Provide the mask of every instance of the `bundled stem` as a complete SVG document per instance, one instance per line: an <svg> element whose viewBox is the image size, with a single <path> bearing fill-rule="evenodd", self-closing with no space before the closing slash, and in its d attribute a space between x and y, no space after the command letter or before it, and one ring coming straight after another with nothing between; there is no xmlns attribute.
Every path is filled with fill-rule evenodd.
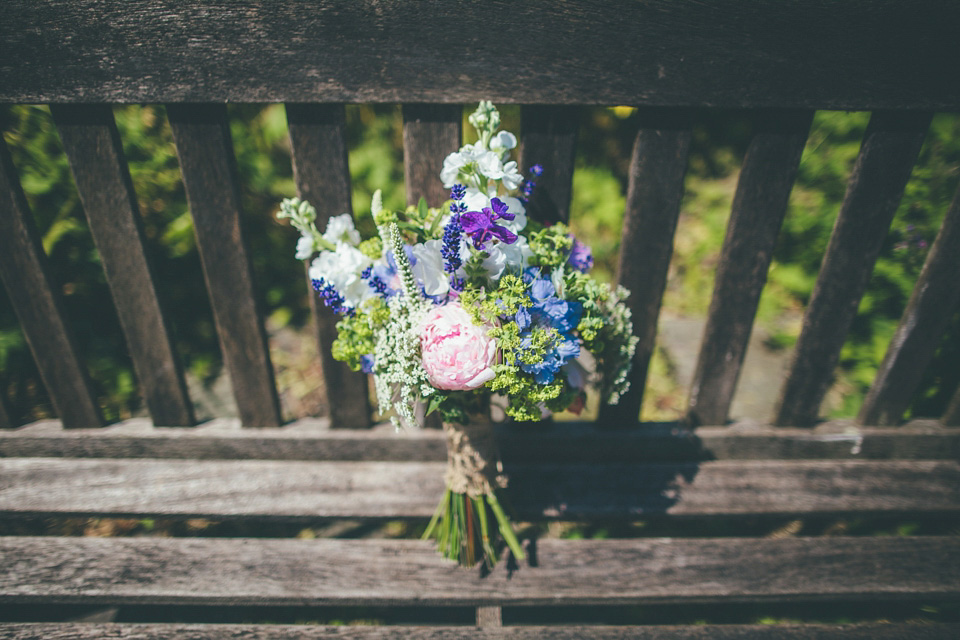
<svg viewBox="0 0 960 640"><path fill-rule="evenodd" d="M497 547L501 539L519 561L525 557L511 524L496 496L496 489L506 487L506 478L498 469L495 443L489 422L474 422L468 425L443 425L448 437L447 489L422 538L436 537L438 550L447 558L456 561L463 566L471 567L481 560L491 568L498 560ZM498 524L496 531L491 531L490 522L491 513Z"/></svg>

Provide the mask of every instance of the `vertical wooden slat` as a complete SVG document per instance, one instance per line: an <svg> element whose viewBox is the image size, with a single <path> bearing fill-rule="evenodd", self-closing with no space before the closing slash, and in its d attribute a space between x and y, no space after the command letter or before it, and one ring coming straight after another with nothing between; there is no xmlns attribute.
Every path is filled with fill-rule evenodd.
<svg viewBox="0 0 960 640"><path fill-rule="evenodd" d="M529 216L545 224L569 221L569 212L577 137L579 126L579 108L570 106L524 106L521 110L521 129L522 141L520 155L520 164L523 175L530 178L529 168L539 163L543 168L543 174L535 180L537 186L527 206Z"/></svg>
<svg viewBox="0 0 960 640"><path fill-rule="evenodd" d="M688 421L694 425L718 425L726 422L750 336L757 308L811 123L813 114L808 111L778 112L760 114L755 120L755 132L745 156L728 224L703 341L691 387L688 405Z"/></svg>
<svg viewBox="0 0 960 640"><path fill-rule="evenodd" d="M476 626L480 628L491 629L503 628L502 619L502 608L498 606L481 606L476 608Z"/></svg>
<svg viewBox="0 0 960 640"><path fill-rule="evenodd" d="M673 239L679 215L691 137L689 113L648 110L640 112L640 127L633 146L619 260L618 283L632 291L626 303L632 312L634 331L639 340L630 376L631 388L616 405L601 407L600 422L613 424L630 424L638 420L650 359L654 351L659 313L673 247Z"/></svg>
<svg viewBox="0 0 960 640"><path fill-rule="evenodd" d="M958 387L951 399L941 421L944 426L956 427L960 426L960 387Z"/></svg>
<svg viewBox="0 0 960 640"><path fill-rule="evenodd" d="M0 397L0 429L10 429L15 426L9 415L6 405L6 400L2 397Z"/></svg>
<svg viewBox="0 0 960 640"><path fill-rule="evenodd" d="M102 426L104 423L94 396L86 370L81 365L72 333L66 322L58 292L48 272L43 249L5 141L0 136L0 274L54 406L64 426L68 428Z"/></svg>
<svg viewBox="0 0 960 640"><path fill-rule="evenodd" d="M310 202L316 207L318 215L317 226L324 230L329 217L352 211L350 177L348 166L344 111L343 105L287 104L286 108L293 160L293 171L299 197ZM371 424L366 375L351 370L346 364L333 359L331 349L337 334L336 327L337 317L310 288L310 297L317 334L319 355L324 382L325 400L332 427L361 428Z"/></svg>
<svg viewBox="0 0 960 640"><path fill-rule="evenodd" d="M256 300L251 266L241 227L239 182L225 105L199 104L172 104L167 107L199 249L205 280L210 295L224 360L231 377L235 399L243 425L254 427L277 426L282 422L265 332Z"/></svg>
<svg viewBox="0 0 960 640"><path fill-rule="evenodd" d="M958 189L930 251L912 294L872 386L859 413L858 421L865 425L889 426L898 424L913 398L923 375L938 347L952 315L960 302L960 211L960 189Z"/></svg>
<svg viewBox="0 0 960 640"><path fill-rule="evenodd" d="M402 106L405 183L407 204L416 204L423 196L430 207L438 207L450 197L439 177L445 156L460 149L462 137L462 109L460 105L426 104L406 104Z"/></svg>
<svg viewBox="0 0 960 640"><path fill-rule="evenodd" d="M186 426L194 424L194 415L180 365L158 302L153 276L144 252L142 226L136 197L111 108L107 105L50 105L60 135L115 303L135 370L155 425Z"/></svg>
<svg viewBox="0 0 960 640"><path fill-rule="evenodd" d="M930 114L875 112L871 118L838 215L812 297L808 305L790 371L779 400L775 420L776 425L810 426L816 422L821 404L832 382L840 352L893 217L918 154L931 118Z"/></svg>

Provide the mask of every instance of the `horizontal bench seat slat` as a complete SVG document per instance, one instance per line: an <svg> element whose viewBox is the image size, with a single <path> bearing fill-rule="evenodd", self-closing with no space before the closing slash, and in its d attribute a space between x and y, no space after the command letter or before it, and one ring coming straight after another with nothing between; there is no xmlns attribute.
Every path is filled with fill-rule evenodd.
<svg viewBox="0 0 960 640"><path fill-rule="evenodd" d="M874 112L868 125L812 295L804 315L803 326L794 353L789 372L777 404L775 422L782 426L812 426L818 418L820 406L831 384L844 342L872 273L873 268L915 163L931 119L930 114Z"/></svg>
<svg viewBox="0 0 960 640"><path fill-rule="evenodd" d="M286 111L292 156L292 164L298 197L309 202L317 209L317 229L326 229L329 218L346 213L352 213L351 190L344 105L286 104ZM332 355L332 345L337 336L336 325L338 319L334 312L323 304L312 288L309 275L309 262L305 262L307 273L308 294L317 336L317 353L323 377L324 406L333 425L346 428L362 428L370 426L370 408L368 399L366 374L352 371L345 363L335 360Z"/></svg>
<svg viewBox="0 0 960 640"><path fill-rule="evenodd" d="M619 256L617 283L632 292L625 302L631 312L635 335L639 338L629 379L632 387L620 398L619 404L602 407L600 417L602 423L631 424L638 420L650 360L654 351L659 314L673 248L673 240L679 216L692 133L689 113L646 110L640 112L640 126L633 144Z"/></svg>
<svg viewBox="0 0 960 640"><path fill-rule="evenodd" d="M935 240L880 368L858 416L860 423L872 425L897 425L913 398L921 379L941 342L946 328L960 301L960 225L960 189L958 189Z"/></svg>
<svg viewBox="0 0 960 640"><path fill-rule="evenodd" d="M813 116L811 111L761 113L754 116L755 131L743 161L716 275L714 289L703 339L690 389L688 417L693 425L721 425L726 422L749 341L756 312L799 165Z"/></svg>
<svg viewBox="0 0 960 640"><path fill-rule="evenodd" d="M537 563L509 573L502 566L483 578L478 571L465 571L439 556L430 541L386 540L338 540L1 537L0 542L0 604L55 602L67 604L243 605L417 605L613 605L728 602L791 602L910 601L960 597L960 537L740 539L539 540L530 551Z"/></svg>
<svg viewBox="0 0 960 640"><path fill-rule="evenodd" d="M737 425L730 427L700 427L694 432L669 424L647 424L637 429L611 429L590 423L558 423L546 428L506 426L496 427L502 459L514 463L609 463L755 459L763 460L838 459L882 460L891 459L960 459L960 430L943 428L933 420L917 420L898 428L857 428L847 421L830 422L814 429ZM258 459L328 461L445 461L447 456L444 436L436 430L394 432L392 425L379 425L367 431L322 428L323 421L306 419L269 431L241 429L238 420L217 420L189 430L153 428L147 420L136 419L96 429L63 429L58 421L42 421L9 431L0 431L0 457L172 458L195 459Z"/></svg>
<svg viewBox="0 0 960 640"><path fill-rule="evenodd" d="M507 627L491 631L463 626L343 626L258 624L254 625L220 624L145 624L27 623L23 624L0 624L0 634L9 640L33 640L40 637L49 640L167 640L174 637L180 640L275 640L294 638L313 639L376 640L436 640L453 637L463 640L491 640L495 639L530 640L579 640L586 638L601 640L830 640L838 638L850 640L953 640L960 635L960 624L890 623L827 625L823 624L753 625L629 626L525 626Z"/></svg>
<svg viewBox="0 0 960 640"><path fill-rule="evenodd" d="M97 427L104 422L86 370L80 360L74 336L67 320L59 293L47 267L47 258L5 140L0 134L0 275L53 404L64 425L68 427Z"/></svg>
<svg viewBox="0 0 960 640"><path fill-rule="evenodd" d="M463 1L430 5L429 20L407 3L389 3L294 0L266 13L250 2L213 7L197 1L172 3L160 11L148 0L84 0L38 3L33 0L8 0L0 37L16 55L0 60L0 102L282 102L287 101L464 103L486 98L499 102L577 104L712 105L716 107L760 107L954 109L960 108L960 87L944 79L940 70L959 66L952 26L960 22L960 10L949 3L934 10L878 1L835 6L813 1L745 5L730 1L620 0L559 6L550 0L531 0L513 11L491 40L488 30L463 28L489 22L485 6Z"/></svg>
<svg viewBox="0 0 960 640"><path fill-rule="evenodd" d="M155 424L169 426L193 426L194 420L193 407L187 391L180 362L176 355L156 294L154 278L144 250L139 208L112 110L108 105L51 105L51 111L64 147L117 310L142 393Z"/></svg>
<svg viewBox="0 0 960 640"><path fill-rule="evenodd" d="M225 366L229 373L238 411L244 425L260 427L277 426L281 423L280 408L265 332L254 289L252 268L241 224L240 187L226 107L212 104L170 104L167 108L211 304Z"/></svg>
<svg viewBox="0 0 960 640"><path fill-rule="evenodd" d="M0 471L0 514L121 517L144 516L283 519L359 518L364 519L430 517L443 491L444 463L256 461L230 461L22 458L5 460ZM507 498L520 518L589 518L636 519L648 517L725 517L737 515L832 515L855 512L861 515L960 515L960 464L953 461L842 462L718 461L699 463L631 465L509 465L506 469L512 481Z"/></svg>

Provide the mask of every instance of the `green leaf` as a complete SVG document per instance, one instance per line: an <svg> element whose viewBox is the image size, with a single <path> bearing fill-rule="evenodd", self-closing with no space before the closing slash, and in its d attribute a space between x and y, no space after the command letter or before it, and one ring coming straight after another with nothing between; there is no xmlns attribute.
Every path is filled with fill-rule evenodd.
<svg viewBox="0 0 960 640"><path fill-rule="evenodd" d="M427 217L428 213L428 207L425 198L421 196L418 203L417 208L418 217L421 221L425 221Z"/></svg>
<svg viewBox="0 0 960 640"><path fill-rule="evenodd" d="M440 394L436 394L431 397L429 401L427 410L425 415L429 415L437 410L446 398L446 397Z"/></svg>

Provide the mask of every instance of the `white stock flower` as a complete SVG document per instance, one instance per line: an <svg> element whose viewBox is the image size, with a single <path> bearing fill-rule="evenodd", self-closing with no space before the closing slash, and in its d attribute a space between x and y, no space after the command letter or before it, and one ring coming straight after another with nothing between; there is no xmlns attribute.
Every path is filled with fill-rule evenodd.
<svg viewBox="0 0 960 640"><path fill-rule="evenodd" d="M525 213L525 208L519 199L511 196L504 196L499 199L507 205L508 212L515 215L514 220L500 219L498 223L514 232L518 234L527 226L527 217Z"/></svg>
<svg viewBox="0 0 960 640"><path fill-rule="evenodd" d="M518 169L516 161L511 161L502 166L502 174L500 178L505 188L510 191L517 189L523 181L523 178Z"/></svg>
<svg viewBox="0 0 960 640"><path fill-rule="evenodd" d="M496 282L501 278L508 266L514 271L519 271L529 266L529 260L533 254L529 247L526 239L521 236L512 244L498 242L485 250L489 256L483 261L482 265L491 281Z"/></svg>
<svg viewBox="0 0 960 640"><path fill-rule="evenodd" d="M360 234L356 229L351 215L347 213L334 217L330 218L323 236L324 239L334 245L340 242L346 242L354 246L358 245L361 240Z"/></svg>
<svg viewBox="0 0 960 640"><path fill-rule="evenodd" d="M375 294L368 284L360 277L363 270L372 264L371 260L359 250L344 241L337 243L335 251L322 251L312 263L309 270L309 277L313 280L322 280L325 284L332 285L344 298L346 304L351 307L355 307Z"/></svg>
<svg viewBox="0 0 960 640"><path fill-rule="evenodd" d="M491 151L485 151L477 160L477 165L479 172L489 179L498 180L504 176L504 166L498 154Z"/></svg>
<svg viewBox="0 0 960 640"><path fill-rule="evenodd" d="M501 131L492 137L489 143L490 150L499 154L501 158L505 158L509 155L509 151L513 149L517 146L517 139L512 133L505 131Z"/></svg>
<svg viewBox="0 0 960 640"><path fill-rule="evenodd" d="M417 263L412 266L413 275L424 288L426 294L432 296L438 296L446 294L449 290L449 284L447 276L444 270L444 262L441 254L442 240L434 239L421 244L416 244L412 248Z"/></svg>
<svg viewBox="0 0 960 640"><path fill-rule="evenodd" d="M313 254L315 250L314 245L314 241L311 236L302 235L298 240L296 247L296 259L303 260L310 258Z"/></svg>

